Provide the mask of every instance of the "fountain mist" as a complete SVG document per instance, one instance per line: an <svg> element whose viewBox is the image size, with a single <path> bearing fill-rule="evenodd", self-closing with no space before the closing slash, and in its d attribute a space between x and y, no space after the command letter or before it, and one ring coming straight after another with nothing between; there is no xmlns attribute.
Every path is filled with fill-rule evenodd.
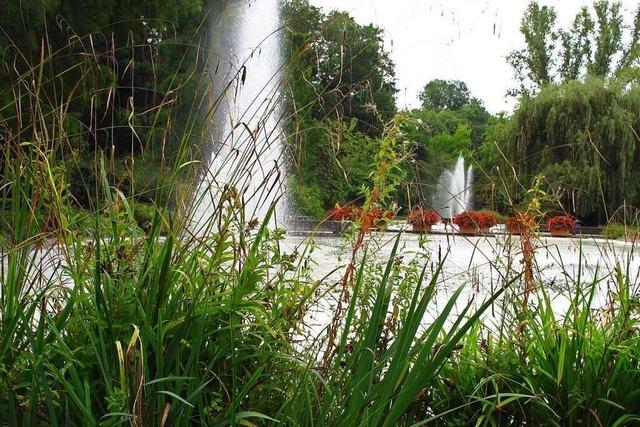
<svg viewBox="0 0 640 427"><path fill-rule="evenodd" d="M464 157L460 155L453 169L447 170L444 172L438 185L434 199L434 206L441 216L447 218L452 218L458 213L472 209L473 165L466 167Z"/></svg>
<svg viewBox="0 0 640 427"><path fill-rule="evenodd" d="M245 219L263 218L272 204L276 203L276 218L282 219L286 217L286 204L284 187L286 176L283 144L282 101L282 72L283 64L279 0L266 0L250 1L230 0L211 25L213 55L208 63L213 89L211 99L213 107L212 155L196 195L194 218L197 233L205 229L219 207L225 187L235 189L243 201Z"/></svg>

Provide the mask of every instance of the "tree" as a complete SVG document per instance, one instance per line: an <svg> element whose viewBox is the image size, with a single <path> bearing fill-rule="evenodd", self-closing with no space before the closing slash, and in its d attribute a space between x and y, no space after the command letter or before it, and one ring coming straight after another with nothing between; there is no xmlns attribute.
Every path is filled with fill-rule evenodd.
<svg viewBox="0 0 640 427"><path fill-rule="evenodd" d="M546 85L580 79L590 75L606 79L611 77L629 74L629 69L637 67L640 56L640 4L632 23L625 24L622 14L620 1L597 0L591 9L586 7L581 8L569 29L557 28L555 9L551 6L541 6L535 1L531 2L523 16L520 29L525 41L525 47L511 53L506 60L513 68L520 87L509 92L513 95L528 92L537 92Z"/></svg>
<svg viewBox="0 0 640 427"><path fill-rule="evenodd" d="M562 60L560 70L560 75L564 81L580 79L583 68L588 62L591 56L591 43L590 38L594 29L594 22L587 7L582 7L575 18L570 31L560 30L560 37L562 41Z"/></svg>
<svg viewBox="0 0 640 427"><path fill-rule="evenodd" d="M288 141L293 157L295 175L292 179L298 211L318 216L320 208L328 209L337 203L346 203L358 196L363 185L367 183L371 161L386 123L396 115L394 66L384 48L381 30L373 25L359 25L348 13L334 12L326 14L305 0L289 0L284 3L283 15L287 31L285 41L289 56L286 68L289 118Z"/></svg>
<svg viewBox="0 0 640 427"><path fill-rule="evenodd" d="M525 48L513 52L508 56L507 60L514 69L523 89L527 81L531 82L535 87L541 87L550 83L553 78L553 67L555 62L554 47L559 35L555 29L557 16L554 8L549 6L539 6L537 2L531 2L522 18L520 30L525 40Z"/></svg>
<svg viewBox="0 0 640 427"><path fill-rule="evenodd" d="M620 13L621 6L619 2L615 2L610 4L605 0L601 0L594 3L594 8L597 16L598 30L596 37L596 47L593 60L589 65L589 70L591 74L602 78L606 77L613 66L612 59L616 53L620 52L622 48L622 17Z"/></svg>
<svg viewBox="0 0 640 427"><path fill-rule="evenodd" d="M502 147L505 157L510 161L523 188L527 188L539 174L545 175L549 193L556 194L567 211L576 212L581 218L598 223L605 223L613 211L624 204L640 205L640 153L638 136L640 132L640 85L636 84L629 86L626 82L613 79L606 82L599 77L589 77L585 82L571 81L564 84L547 86L534 96L524 96L513 116L506 140Z"/></svg>
<svg viewBox="0 0 640 427"><path fill-rule="evenodd" d="M457 111L469 104L472 100L469 90L465 82L454 80L444 80L436 79L427 83L422 92L418 95L424 109L442 110L447 109Z"/></svg>
<svg viewBox="0 0 640 427"><path fill-rule="evenodd" d="M321 99L317 106L317 112L320 117L331 116L341 119L357 119L357 128L369 136L376 137L381 135L385 123L396 114L395 97L396 93L394 67L387 53L383 48L382 31L373 25L359 25L348 13L338 12L331 12L324 20L323 36L318 64L318 84L322 94Z"/></svg>
<svg viewBox="0 0 640 427"><path fill-rule="evenodd" d="M478 147L482 142L489 122L491 118L491 114L487 111L481 101L474 99L459 110L459 114L467 123L471 130L472 143L474 147Z"/></svg>

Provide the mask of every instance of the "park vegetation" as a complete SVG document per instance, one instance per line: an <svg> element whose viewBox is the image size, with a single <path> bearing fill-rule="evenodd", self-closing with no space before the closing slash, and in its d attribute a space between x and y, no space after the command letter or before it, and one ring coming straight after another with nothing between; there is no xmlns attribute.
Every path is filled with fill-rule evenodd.
<svg viewBox="0 0 640 427"><path fill-rule="evenodd" d="M414 205L429 204L444 169L451 167L461 153L476 166L474 206L511 215L535 180L543 177L545 191L554 195L561 206L556 208L594 225L620 220L614 213L622 206L640 206L639 171L640 99L638 64L640 57L640 10L625 16L617 2L598 1L591 7L582 8L569 28L558 28L554 7L531 3L522 19L521 29L526 45L508 57L519 81L510 95L519 97L514 114L490 114L479 99L475 99L464 82L448 80L429 80L420 94L421 108L399 112L405 158L397 174L400 184L394 197L408 213ZM394 70L377 29L357 24L344 13L326 14L301 0L288 2L285 16L290 19L288 45L291 53L290 88L296 114L290 132L295 154L293 183L300 212L317 216L337 203L346 204L362 196L361 187L369 182L370 164L379 144L381 124L393 114ZM343 37L336 39L335 32L343 30Z"/></svg>
<svg viewBox="0 0 640 427"><path fill-rule="evenodd" d="M299 211L357 221L345 240L348 255L337 282L313 276L313 240L286 251L284 230L272 226L273 205L264 218L245 218L239 193L227 185L206 229L192 233L192 198L208 119L205 22L223 12L225 2L143 0L125 7L122 2L37 0L11 3L0 17L0 43L4 57L0 96L0 231L0 425L135 425L232 425L377 426L544 425L619 426L640 425L640 284L629 257L604 270L562 270L557 283L544 282L534 262L536 227L554 213L570 212L599 224L610 219L620 205L640 204L637 186L640 99L637 80L640 13L624 27L619 6L602 0L575 18L585 34L556 30L553 9L532 4L522 21L528 47L511 57L523 77L514 114L490 115L462 82L438 80L426 83L420 109L399 113L395 106L393 65L383 47L380 28L356 23L346 12L324 12L301 0L285 2L288 129L293 171L290 179ZM496 278L481 286L492 290L484 301L463 298L470 284L457 285L442 300L443 261L456 253L407 255L400 234L388 242L365 228L383 228L392 216L393 201L430 223L437 219L425 204L432 181L461 154L478 166L477 205L512 214L523 238L506 242ZM311 337L307 316L330 296L335 297L330 326ZM484 211L464 214L470 225L495 225L498 215ZM561 54L540 50L539 38L563 41ZM552 300L557 287L568 302L558 315ZM386 260L375 256L381 245L393 246ZM595 301L605 286L605 301ZM627 27L630 37L615 35Z"/></svg>

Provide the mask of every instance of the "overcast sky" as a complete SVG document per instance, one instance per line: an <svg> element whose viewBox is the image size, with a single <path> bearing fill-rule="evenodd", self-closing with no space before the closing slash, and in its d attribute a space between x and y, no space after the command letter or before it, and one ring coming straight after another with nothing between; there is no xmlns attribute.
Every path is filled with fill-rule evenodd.
<svg viewBox="0 0 640 427"><path fill-rule="evenodd" d="M474 97L482 99L490 112L511 111L514 102L505 96L507 90L515 86L512 69L506 64L505 57L511 51L524 45L519 30L520 20L529 0L311 0L311 3L326 10L337 9L348 11L360 24L373 23L386 31L385 42L396 67L398 94L398 106L402 108L419 106L417 95L427 81L438 78L466 81ZM556 6L560 26L568 26L581 6L593 4L591 0L546 0L538 3ZM637 5L638 0L624 0L623 5L629 23L629 16Z"/></svg>

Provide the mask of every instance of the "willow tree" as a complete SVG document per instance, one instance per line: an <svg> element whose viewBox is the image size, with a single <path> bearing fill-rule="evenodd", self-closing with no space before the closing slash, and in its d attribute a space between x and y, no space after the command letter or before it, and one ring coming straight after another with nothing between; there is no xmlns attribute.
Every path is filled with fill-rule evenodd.
<svg viewBox="0 0 640 427"><path fill-rule="evenodd" d="M555 193L566 210L575 212L578 216L593 222L605 222L616 208L625 204L640 205L640 114L640 85L613 81L606 83L601 79L593 77L583 82L573 81L563 84L546 86L535 96L523 96L512 120L507 144L508 156L512 161L521 182L531 184L534 177L541 174L545 176L549 191Z"/></svg>

